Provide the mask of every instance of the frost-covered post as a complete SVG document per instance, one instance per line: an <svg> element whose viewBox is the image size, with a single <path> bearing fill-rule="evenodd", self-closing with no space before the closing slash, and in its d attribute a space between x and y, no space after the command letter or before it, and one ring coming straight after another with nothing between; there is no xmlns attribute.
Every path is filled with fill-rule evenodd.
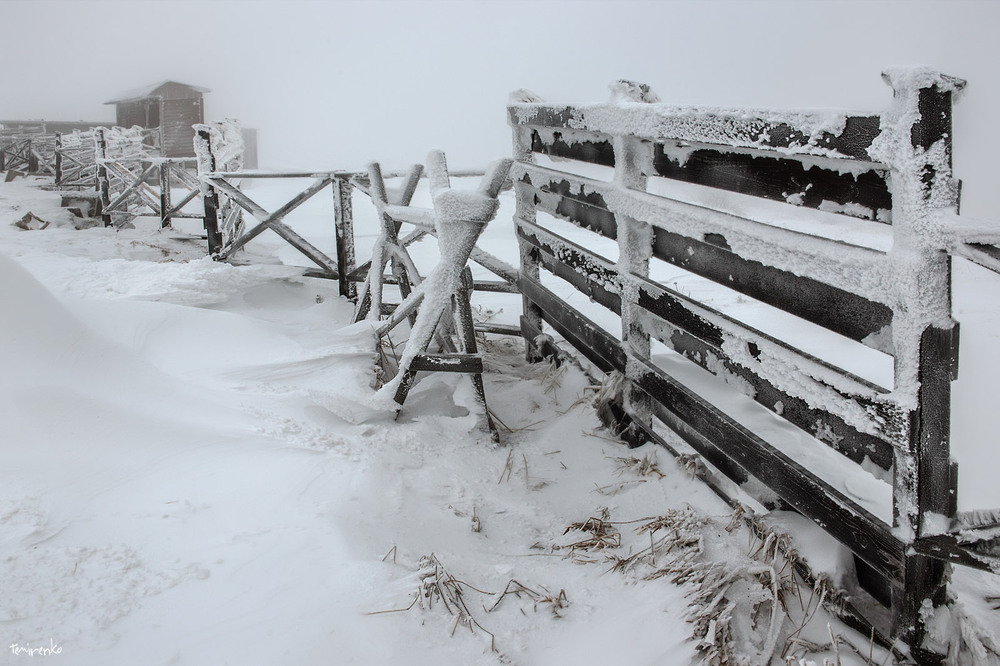
<svg viewBox="0 0 1000 666"><path fill-rule="evenodd" d="M532 148L532 131L530 127L512 123L514 160L519 162L534 163ZM540 262L535 249L520 241L519 246L521 273L535 282L540 282ZM526 190L516 189L516 218L532 223L536 222L536 209L532 195ZM522 296L522 318L532 330L542 331L542 309L527 297ZM510 103L540 103L545 101L529 91L519 90L511 93L509 97ZM533 344L525 344L526 358L530 363L542 360L542 352Z"/></svg>
<svg viewBox="0 0 1000 666"><path fill-rule="evenodd" d="M166 228L171 224L169 213L172 205L171 198L170 170L173 163L169 160L160 161L159 168L161 229Z"/></svg>
<svg viewBox="0 0 1000 666"><path fill-rule="evenodd" d="M337 257L337 264L339 271L339 287L340 295L352 299L356 297L357 293L356 286L348 277L355 267L355 258L352 196L353 186L346 177L335 177L333 184L333 198L335 214L335 236Z"/></svg>
<svg viewBox="0 0 1000 666"><path fill-rule="evenodd" d="M649 223L626 215L615 214L619 250L618 269L620 279L622 339L629 358L623 399L625 408L632 418L648 429L652 427L652 403L649 397L635 386L634 381L642 370L632 362L633 358L650 359L650 335L646 326L644 313L638 304L638 282L633 276L648 278L650 257L652 253L652 230ZM627 135L616 135L613 140L615 163L614 181L619 187L645 192L647 187L647 171L652 169L653 157L652 144L638 137ZM647 86L626 81L619 81L611 85L612 102L624 105L654 103L660 100ZM630 435L633 440L639 435L633 429Z"/></svg>
<svg viewBox="0 0 1000 666"><path fill-rule="evenodd" d="M34 174L39 171L39 165L37 152L32 147L32 139L29 138L26 143L27 173Z"/></svg>
<svg viewBox="0 0 1000 666"><path fill-rule="evenodd" d="M222 249L222 236L219 226L219 196L215 189L204 176L201 180L202 186L202 196L204 204L204 227L206 231L209 254L213 257L218 256ZM195 140L195 149L198 160L198 167L199 177L212 173L216 170L216 160L212 149L210 128L206 126L199 126Z"/></svg>
<svg viewBox="0 0 1000 666"><path fill-rule="evenodd" d="M60 184L62 180L62 163L63 159L62 152L62 132L56 132L54 142L54 156L55 172L54 177L56 186Z"/></svg>
<svg viewBox="0 0 1000 666"><path fill-rule="evenodd" d="M106 228L113 224L112 216L108 210L110 206L110 186L107 169L105 162L107 155L107 145L104 127L95 129L95 153L97 168L97 186L102 220Z"/></svg>
<svg viewBox="0 0 1000 666"><path fill-rule="evenodd" d="M895 353L895 392L910 411L909 439L905 450L896 449L894 467L894 532L906 543L947 530L949 521L956 513L957 475L949 451L950 409L950 384L957 372L958 325L951 317L951 262L940 212L958 210L958 185L951 171L952 110L953 94L963 89L964 82L924 68L889 71L882 75L894 91L894 102L883 118L883 131L871 147L871 156L891 167L894 243L889 255L895 278L893 289L893 345ZM932 609L944 602L949 564L910 553L903 558L902 585L892 590L894 633L916 651L915 658L925 661L920 649Z"/></svg>

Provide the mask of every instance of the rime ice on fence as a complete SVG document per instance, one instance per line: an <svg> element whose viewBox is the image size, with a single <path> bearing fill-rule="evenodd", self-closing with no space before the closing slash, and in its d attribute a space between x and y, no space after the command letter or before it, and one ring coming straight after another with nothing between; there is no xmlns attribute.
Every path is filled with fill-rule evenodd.
<svg viewBox="0 0 1000 666"><path fill-rule="evenodd" d="M613 84L611 104L573 106L517 101L508 108L518 162L511 172L516 185L525 313L521 329L529 343L543 332L543 320L604 371L625 374L623 405L631 438L661 440L653 428L654 417L670 427L719 470L741 484L753 476L856 553L860 581L892 611L893 623L878 630L904 639L920 660L926 618L921 605L942 603L948 560L998 571L988 529L971 538L948 530L946 517L955 517L955 472L948 455L949 385L955 371L957 330L950 313L950 250L963 244L949 224L955 217L958 190L950 175L951 101L964 83L926 69L886 73L896 99L883 115L685 108L649 103L656 96L644 86L623 80ZM658 340L856 463L875 466L893 480L892 528L870 511L705 400L650 360L650 339ZM875 385L649 279L650 258L666 262L895 358L895 378L890 386ZM885 251L798 231L648 192L651 178L690 184L868 220L870 225L892 224L892 247ZM540 268L549 271L622 317L621 343L541 285ZM618 241L616 264L560 236L537 221L537 210ZM557 161L552 168L533 165L535 154L614 167L612 183L577 176ZM849 621L873 623L856 609L847 609Z"/></svg>
<svg viewBox="0 0 1000 666"><path fill-rule="evenodd" d="M227 119L220 122L194 125L195 136L193 141L199 176L215 172L223 172L238 171L242 169L245 147L239 122L235 119Z"/></svg>
<svg viewBox="0 0 1000 666"><path fill-rule="evenodd" d="M228 196L212 187L208 177L217 172L236 172L242 169L245 148L239 123L236 119L227 119L220 122L193 125L195 132L193 142L201 193L205 206L205 224L210 254L216 255L225 246L230 244L243 233L243 209Z"/></svg>

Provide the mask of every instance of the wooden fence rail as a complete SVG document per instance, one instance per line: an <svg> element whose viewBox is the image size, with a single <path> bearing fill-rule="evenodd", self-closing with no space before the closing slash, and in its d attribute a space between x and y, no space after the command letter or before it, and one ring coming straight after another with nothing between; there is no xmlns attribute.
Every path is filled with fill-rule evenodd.
<svg viewBox="0 0 1000 666"><path fill-rule="evenodd" d="M951 175L951 95L965 83L925 69L887 73L896 98L887 112L865 116L686 109L630 99L623 81L624 102L584 106L517 103L508 108L515 144L516 228L521 249L522 332L534 358L543 351L533 346L548 325L603 372L623 375L622 428L632 441L661 441L658 421L676 433L715 470L727 476L766 505L793 507L855 553L859 586L890 611L889 623L862 606L843 611L850 620L875 628L885 643L900 639L919 662L937 658L923 649L925 605L944 603L948 561L1000 572L997 550L1000 529L994 520L970 536L956 510L957 472L949 453L950 383L957 373L958 324L951 319L951 254L970 245L947 226L957 210L958 187ZM718 284L731 291L893 358L892 381L865 379L802 350L800 339L763 332L651 277L666 268ZM892 485L892 506L880 511L853 499L831 472L805 467L796 454L750 428L683 382L686 370L671 363L691 363L742 389L762 407L851 461L849 474L870 475L863 463ZM769 218L778 208L825 211L824 225L839 218L837 233L783 227ZM571 286L620 318L620 329L611 333L556 293ZM617 243L616 261L569 239L553 220L561 220ZM888 237L888 248L841 235L861 225L869 235ZM663 363L652 351L659 342L685 359ZM984 266L998 253L992 238L980 248ZM715 483L733 502L743 498Z"/></svg>
<svg viewBox="0 0 1000 666"><path fill-rule="evenodd" d="M353 299L357 297L357 283L364 283L369 276L371 261L356 266L355 251L353 195L355 190L369 197L371 185L368 174L350 171L306 172L268 172L240 170L241 164L228 157L238 153L231 147L238 139L238 132L222 123L197 126L196 152L205 208L204 219L210 255L220 260L227 260L262 233L270 229L316 265L307 275L338 280L341 295ZM304 238L285 222L286 216L330 186L334 204L335 256L330 256ZM262 179L312 179L312 183L274 211L267 210L241 189L240 181ZM414 229L399 240L401 250L424 237L436 235L431 211L389 204L381 213L398 234L405 223ZM474 290L517 292L518 270L480 247L475 247L470 258L501 278L496 281L474 281ZM247 229L242 222L243 213L253 217L258 223ZM453 177L483 175L477 171L455 171ZM384 275L384 284L398 284L397 275ZM517 331L493 325L491 331L513 334ZM414 189L423 172L421 167L410 185ZM387 173L385 179L399 177L404 174Z"/></svg>

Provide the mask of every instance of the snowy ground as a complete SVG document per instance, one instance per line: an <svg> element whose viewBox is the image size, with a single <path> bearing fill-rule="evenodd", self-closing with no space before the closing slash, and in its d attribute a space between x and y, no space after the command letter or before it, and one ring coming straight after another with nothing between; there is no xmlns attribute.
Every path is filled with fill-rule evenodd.
<svg viewBox="0 0 1000 666"><path fill-rule="evenodd" d="M61 647L53 658L68 664L685 664L698 654L686 613L693 586L644 577L672 561L664 548L648 561L612 572L615 560L649 547L651 536L635 530L658 516L697 522L706 540L701 563L722 562L732 571L769 565L743 527L729 532L730 509L661 450L625 448L599 429L586 379L576 368L524 364L518 341L494 338L485 344L489 405L508 430L497 447L480 428L481 409L464 377L429 377L416 385L398 421L369 407L374 361L365 338L342 331L353 311L330 282L299 277L294 252L268 233L249 245L246 266L212 263L202 245L141 224L137 230L73 229L56 196L22 180L0 185L0 420L0 639L6 640L0 663L21 663L19 648ZM821 612L798 635L796 620L783 621L774 656L867 664L869 642ZM971 508L1000 506L992 480L997 453L958 447ZM1000 593L996 578L962 572L957 586L973 616L986 628L1000 623L983 598ZM311 202L288 221L319 246L329 248L332 230L326 199ZM995 344L996 312L963 327L963 354ZM489 248L513 261L516 249L506 207L487 231ZM980 410L970 416L962 390L979 393L992 382L956 388L956 420L962 433L989 428ZM480 316L514 323L520 298L494 296L478 302ZM744 654L767 649L767 614L739 636ZM281 204L289 186L264 183L249 192L267 207ZM955 301L958 315L973 314L1000 292L989 282L987 296ZM11 225L29 211L52 223L44 230L22 231ZM836 572L841 551L813 534L805 543L819 544ZM458 588L471 615L471 629L451 611ZM359 221L359 254L374 238ZM445 597L420 597L436 580ZM809 613L809 589L794 604ZM787 640L789 635L816 643L815 650ZM361 198L355 202L360 221L368 214ZM874 648L874 663L883 663L886 653Z"/></svg>

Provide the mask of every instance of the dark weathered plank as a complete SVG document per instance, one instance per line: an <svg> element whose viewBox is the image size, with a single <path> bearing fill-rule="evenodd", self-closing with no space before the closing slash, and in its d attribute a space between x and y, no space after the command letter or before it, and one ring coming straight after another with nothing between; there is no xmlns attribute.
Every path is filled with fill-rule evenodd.
<svg viewBox="0 0 1000 666"><path fill-rule="evenodd" d="M801 276L738 256L725 247L725 238L694 239L660 228L653 228L653 255L672 264L854 340L864 342L869 336L886 331L892 322L892 310L887 306L810 278Z"/></svg>
<svg viewBox="0 0 1000 666"><path fill-rule="evenodd" d="M535 257L547 270L570 284L599 304L617 314L621 315L621 299L617 292L618 274L612 265L602 258L567 240L550 233L538 226L521 220L516 220L516 232L520 240L529 244L535 252Z"/></svg>
<svg viewBox="0 0 1000 666"><path fill-rule="evenodd" d="M530 178L527 174L515 184L521 194L534 197L535 206L542 211L596 232L612 240L617 240L617 223L614 215L609 209L603 197L597 192L584 193L582 186L575 192L572 183L567 179L557 181L553 179L537 187L533 186Z"/></svg>
<svg viewBox="0 0 1000 666"><path fill-rule="evenodd" d="M833 204L844 207L839 211L847 215L889 223L892 200L886 180L887 170L869 169L856 175L810 165L794 159L755 155L748 152L726 152L705 148L694 149L686 148L682 155L672 157L663 144L657 144L654 149L653 167L656 175L675 180L778 201L815 209L829 209Z"/></svg>
<svg viewBox="0 0 1000 666"><path fill-rule="evenodd" d="M470 373L479 374L483 373L483 365L481 356L476 353L443 353L439 354L427 353L416 354L410 365L410 370L415 371L442 372Z"/></svg>
<svg viewBox="0 0 1000 666"><path fill-rule="evenodd" d="M581 136L570 131L561 132L557 131L544 138L537 130L533 130L531 136L531 151L555 157L573 159L611 167L615 166L615 158L613 144L610 138L601 138L594 136Z"/></svg>

